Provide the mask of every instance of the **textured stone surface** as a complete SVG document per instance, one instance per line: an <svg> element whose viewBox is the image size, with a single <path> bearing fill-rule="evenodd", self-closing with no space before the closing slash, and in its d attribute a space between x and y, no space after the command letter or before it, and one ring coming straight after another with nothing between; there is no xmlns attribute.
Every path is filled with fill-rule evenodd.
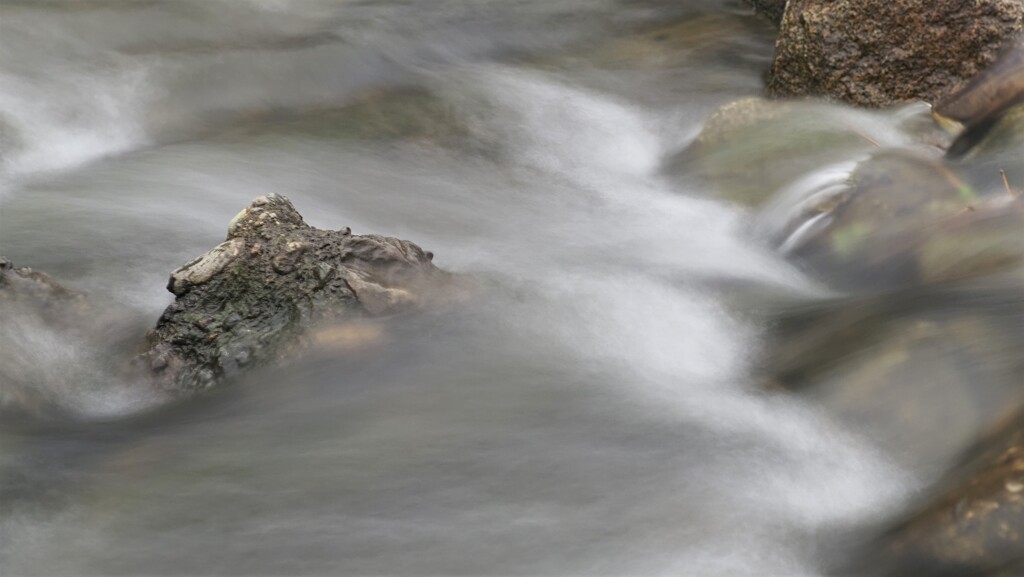
<svg viewBox="0 0 1024 577"><path fill-rule="evenodd" d="M442 297L451 286L452 277L431 264L432 254L407 241L376 235L353 235L348 228L337 231L315 229L306 224L287 198L275 194L258 198L230 222L227 241L171 273L168 289L177 296L148 336L148 349L135 360L135 369L149 374L160 388L177 394L207 388L248 368L286 357L319 338L311 328L411 310Z"/></svg>
<svg viewBox="0 0 1024 577"><path fill-rule="evenodd" d="M789 0L784 14L768 83L769 93L778 96L825 96L864 106L881 106L918 99L936 102L992 63L1021 30L1024 17L1024 0L939 0L923 3L913 0Z"/></svg>

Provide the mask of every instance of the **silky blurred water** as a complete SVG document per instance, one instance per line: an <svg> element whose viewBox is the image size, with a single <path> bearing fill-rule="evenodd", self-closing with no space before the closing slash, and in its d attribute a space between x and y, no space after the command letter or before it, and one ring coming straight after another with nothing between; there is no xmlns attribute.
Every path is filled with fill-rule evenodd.
<svg viewBox="0 0 1024 577"><path fill-rule="evenodd" d="M0 3L0 144L0 254L51 274L115 312L92 332L61 331L14 310L0 324L6 395L0 434L0 561L5 575L663 574L705 576L819 575L842 548L842 534L894 511L920 486L902 462L809 401L762 393L751 374L765 327L729 305L723 285L799 300L828 294L757 237L745 210L712 199L698 180L664 175L662 164L690 141L716 105L760 92L774 31L741 3L713 1L597 0L526 1L96 0ZM257 195L285 193L313 226L399 236L434 252L439 267L478 278L481 294L451 310L382 322L382 341L351 353L252 374L214 394L173 406L140 383L122 383L115 366L173 298L164 288L168 272L220 242L231 217ZM699 22L679 34L693 42L645 56L611 41L678 22ZM903 139L889 115L875 114L877 138Z"/></svg>

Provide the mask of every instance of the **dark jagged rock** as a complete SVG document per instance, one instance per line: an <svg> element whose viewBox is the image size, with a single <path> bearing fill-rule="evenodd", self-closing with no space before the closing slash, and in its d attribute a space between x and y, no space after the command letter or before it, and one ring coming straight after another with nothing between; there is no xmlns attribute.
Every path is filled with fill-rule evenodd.
<svg viewBox="0 0 1024 577"><path fill-rule="evenodd" d="M149 348L136 359L136 369L150 373L160 388L178 393L205 389L249 367L290 356L309 342L311 328L321 324L403 312L435 300L453 287L452 276L432 265L432 254L407 241L376 235L355 235L348 229L337 231L319 230L306 224L287 198L274 194L256 199L229 224L227 241L172 273L167 287L176 297L148 336Z"/></svg>
<svg viewBox="0 0 1024 577"><path fill-rule="evenodd" d="M769 92L777 96L825 96L855 104L875 107L913 100L940 101L959 85L990 65L1021 30L1024 19L1024 3L1020 0L980 0L972 2L957 0L937 0L924 6L916 0L790 0L786 6L768 84Z"/></svg>

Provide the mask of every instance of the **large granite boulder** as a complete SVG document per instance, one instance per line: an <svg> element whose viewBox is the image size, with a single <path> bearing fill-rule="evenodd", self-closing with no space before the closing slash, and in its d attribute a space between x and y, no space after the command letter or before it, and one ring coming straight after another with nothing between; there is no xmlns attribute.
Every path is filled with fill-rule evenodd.
<svg viewBox="0 0 1024 577"><path fill-rule="evenodd" d="M135 359L135 369L148 374L160 389L176 394L205 389L239 373L244 369L291 356L316 339L318 326L330 334L337 323L409 311L445 296L453 286L453 276L432 265L433 255L410 242L377 235L353 235L348 228L339 231L321 230L308 226L286 197L273 194L258 198L229 224L227 241L172 273L167 287L176 297L148 336L148 349Z"/></svg>
<svg viewBox="0 0 1024 577"><path fill-rule="evenodd" d="M769 92L777 96L825 96L859 105L876 107L913 100L938 101L992 63L1021 30L1024 19L1024 0L938 0L924 4L915 0L789 0L783 19L768 82Z"/></svg>

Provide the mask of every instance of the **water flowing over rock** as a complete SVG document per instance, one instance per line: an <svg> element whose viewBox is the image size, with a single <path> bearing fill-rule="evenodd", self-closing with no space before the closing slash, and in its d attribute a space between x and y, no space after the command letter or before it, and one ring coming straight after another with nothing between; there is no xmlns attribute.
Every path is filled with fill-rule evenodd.
<svg viewBox="0 0 1024 577"><path fill-rule="evenodd" d="M62 286L48 274L34 270L28 267L17 267L5 257L0 256L0 304L6 305L16 303L30 304L41 314L52 314L56 309L72 307L80 310L86 307L84 296Z"/></svg>
<svg viewBox="0 0 1024 577"><path fill-rule="evenodd" d="M868 432L873 441L915 468L942 470L991 429L1024 408L1024 390L1020 386L1021 365L1018 352L1024 345L1024 311L1017 302L1021 283L999 277L983 287L924 286L867 298L843 298L788 312L772 323L774 338L763 362L771 384L811 398L839 419Z"/></svg>
<svg viewBox="0 0 1024 577"><path fill-rule="evenodd" d="M177 298L163 313L155 330L148 335L149 349L135 360L137 368L150 374L160 388L177 393L205 389L250 367L289 356L318 339L311 327L413 310L437 299L452 286L452 276L431 264L433 255L410 242L377 235L353 235L349 229L337 231L321 230L308 226L286 197L273 194L258 198L230 223L226 242L171 273L168 288Z"/></svg>
<svg viewBox="0 0 1024 577"><path fill-rule="evenodd" d="M842 0L827 2L816 0L791 0L788 4L782 22L768 84L769 92L777 96L826 96L855 104L875 107L919 99L936 102L990 65L1021 30L1024 19L1024 3L1019 0L981 0L974 2L943 0L922 5L912 0Z"/></svg>
<svg viewBox="0 0 1024 577"><path fill-rule="evenodd" d="M859 165L850 177L849 188L841 191L819 215L822 219L817 231L809 233L791 248L790 255L804 267L839 289L873 290L970 278L1017 267L1024 259L1024 200L1019 196L997 191L980 193L946 167L934 160L901 153L878 153Z"/></svg>
<svg viewBox="0 0 1024 577"><path fill-rule="evenodd" d="M891 576L917 575L1016 576L1024 569L1024 413L1020 413L991 435L958 470L951 474L939 496L898 527L877 544L885 568L872 574Z"/></svg>
<svg viewBox="0 0 1024 577"><path fill-rule="evenodd" d="M756 9L767 16L777 25L781 23L786 5L787 0L750 0Z"/></svg>
<svg viewBox="0 0 1024 577"><path fill-rule="evenodd" d="M38 391L21 383L21 379L16 376L24 367L19 362L18 344L24 339L13 320L23 316L31 317L43 325L64 328L76 320L81 321L89 315L90 308L83 295L64 287L47 274L25 267L17 267L5 257L0 256L0 409L9 405L35 408L44 404L44 400Z"/></svg>

